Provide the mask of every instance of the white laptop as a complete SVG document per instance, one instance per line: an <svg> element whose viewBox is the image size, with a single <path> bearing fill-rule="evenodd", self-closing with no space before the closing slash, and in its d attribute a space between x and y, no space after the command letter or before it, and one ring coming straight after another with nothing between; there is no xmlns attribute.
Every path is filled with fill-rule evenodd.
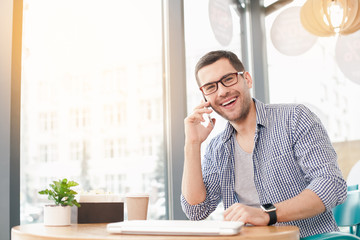
<svg viewBox="0 0 360 240"><path fill-rule="evenodd" d="M143 234L166 235L234 235L239 233L244 224L243 222L219 221L212 221L208 220L202 221L176 220L133 220L129 221L111 223L107 224L107 232L115 234Z"/></svg>

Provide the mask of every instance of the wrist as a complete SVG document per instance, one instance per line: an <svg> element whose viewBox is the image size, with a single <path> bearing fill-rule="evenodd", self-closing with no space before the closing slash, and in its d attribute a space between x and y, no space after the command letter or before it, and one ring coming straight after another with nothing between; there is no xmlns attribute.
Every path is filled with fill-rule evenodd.
<svg viewBox="0 0 360 240"><path fill-rule="evenodd" d="M277 221L276 207L273 204L269 203L271 204L267 204L261 205L261 209L267 214L268 214L269 218L268 218L269 220L268 225L272 225L276 223Z"/></svg>
<svg viewBox="0 0 360 240"><path fill-rule="evenodd" d="M201 148L201 142L197 141L185 140L184 148L187 149L191 150L192 149L196 149Z"/></svg>

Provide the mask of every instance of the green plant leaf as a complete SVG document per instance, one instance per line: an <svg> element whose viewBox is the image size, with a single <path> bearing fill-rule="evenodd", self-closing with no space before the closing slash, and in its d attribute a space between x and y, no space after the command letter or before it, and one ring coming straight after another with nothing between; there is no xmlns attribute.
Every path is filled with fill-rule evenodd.
<svg viewBox="0 0 360 240"><path fill-rule="evenodd" d="M73 181L69 181L68 184L69 187L78 186L79 184Z"/></svg>
<svg viewBox="0 0 360 240"><path fill-rule="evenodd" d="M64 179L60 179L57 181L53 181L53 184L49 184L52 190L47 189L39 191L38 193L42 195L48 195L48 199L54 201L55 205L72 206L74 205L80 207L80 204L76 201L75 196L77 192L69 188L76 186L80 185L79 184L73 181L68 181L65 177Z"/></svg>

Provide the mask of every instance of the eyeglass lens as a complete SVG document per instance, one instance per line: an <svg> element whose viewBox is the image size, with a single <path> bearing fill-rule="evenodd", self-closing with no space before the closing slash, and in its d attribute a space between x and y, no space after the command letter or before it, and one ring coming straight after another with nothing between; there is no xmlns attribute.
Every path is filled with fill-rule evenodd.
<svg viewBox="0 0 360 240"><path fill-rule="evenodd" d="M232 73L225 76L221 79L219 81L206 84L202 87L203 92L208 95L209 94L216 92L218 88L218 83L221 82L224 86L229 87L237 83L238 79L237 75L239 74L237 73Z"/></svg>

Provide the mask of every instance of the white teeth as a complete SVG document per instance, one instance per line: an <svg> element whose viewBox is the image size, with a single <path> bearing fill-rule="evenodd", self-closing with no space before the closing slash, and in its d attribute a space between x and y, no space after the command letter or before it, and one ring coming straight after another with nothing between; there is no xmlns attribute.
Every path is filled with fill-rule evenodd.
<svg viewBox="0 0 360 240"><path fill-rule="evenodd" d="M230 100L229 101L222 104L224 106L229 104L235 101L236 99L235 98Z"/></svg>

